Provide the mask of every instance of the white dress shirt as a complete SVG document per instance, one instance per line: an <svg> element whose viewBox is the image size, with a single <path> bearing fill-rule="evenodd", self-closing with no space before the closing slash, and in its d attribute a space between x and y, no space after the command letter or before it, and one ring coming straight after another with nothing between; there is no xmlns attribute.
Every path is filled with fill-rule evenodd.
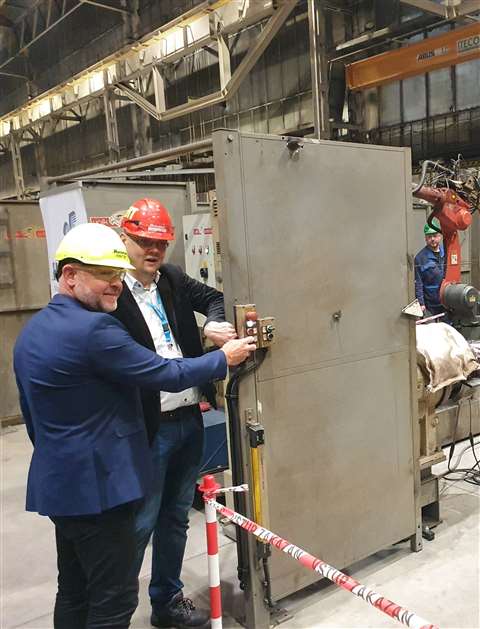
<svg viewBox="0 0 480 629"><path fill-rule="evenodd" d="M157 354L165 358L183 358L182 352L174 337L173 332L170 327L171 339L171 343L167 342L160 318L150 304L156 305L161 298L155 282L152 282L149 287L145 287L131 275L127 273L125 279L127 285L140 309L151 334ZM200 392L198 387L193 387L177 393L160 392L161 400L161 411L171 411L179 407L192 405L200 402ZM157 271L156 282L160 275Z"/></svg>

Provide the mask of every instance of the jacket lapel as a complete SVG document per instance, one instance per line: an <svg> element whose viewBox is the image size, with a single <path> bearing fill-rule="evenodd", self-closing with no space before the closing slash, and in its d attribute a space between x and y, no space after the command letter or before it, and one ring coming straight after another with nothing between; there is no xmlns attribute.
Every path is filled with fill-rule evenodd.
<svg viewBox="0 0 480 629"><path fill-rule="evenodd" d="M151 334L143 316L130 290L125 282L123 282L123 290L119 298L122 307L118 312L117 316L127 327L130 331L133 338L147 347L155 351L155 346Z"/></svg>

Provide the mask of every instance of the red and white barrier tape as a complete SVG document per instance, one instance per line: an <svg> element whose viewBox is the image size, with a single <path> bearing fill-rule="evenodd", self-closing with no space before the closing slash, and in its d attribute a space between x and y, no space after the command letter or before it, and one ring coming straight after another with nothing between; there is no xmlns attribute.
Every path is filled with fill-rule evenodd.
<svg viewBox="0 0 480 629"><path fill-rule="evenodd" d="M213 478L208 476L203 479L202 488L205 507L219 512L226 518L255 536L262 542L273 546L287 554L306 567L320 574L342 588L350 592L404 625L413 629L438 629L437 625L433 625L407 609L396 604L326 563L242 515L220 504L211 497L218 492L220 487ZM221 629L221 617L220 624L215 625L215 629ZM210 565L210 552L209 554L209 567Z"/></svg>

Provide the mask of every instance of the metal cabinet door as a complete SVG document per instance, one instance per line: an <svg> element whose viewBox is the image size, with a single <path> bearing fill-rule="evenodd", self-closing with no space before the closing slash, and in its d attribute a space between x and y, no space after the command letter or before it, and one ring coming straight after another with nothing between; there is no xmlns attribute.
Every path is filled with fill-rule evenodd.
<svg viewBox="0 0 480 629"><path fill-rule="evenodd" d="M415 497L420 482L414 464L414 401L412 370L415 366L413 325L401 316L401 310L413 297L407 261L407 223L411 207L409 150L306 139L296 153L287 147L287 138L219 131L214 134L214 150L226 311L232 317L234 303L255 303L260 316L275 316L277 341L250 383L242 384L240 406L241 418L249 408L264 426L267 499L266 521L271 529L340 569L401 539L418 534L419 510ZM275 553L271 560L272 592L276 600L312 582L316 577L288 558ZM244 467L248 470L248 453L244 453Z"/></svg>

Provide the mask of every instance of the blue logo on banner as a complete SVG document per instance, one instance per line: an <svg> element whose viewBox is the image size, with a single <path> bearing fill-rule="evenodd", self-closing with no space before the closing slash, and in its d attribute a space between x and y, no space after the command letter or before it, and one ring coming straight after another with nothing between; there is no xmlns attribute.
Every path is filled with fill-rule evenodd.
<svg viewBox="0 0 480 629"><path fill-rule="evenodd" d="M66 235L72 228L76 226L77 222L77 217L75 211L71 211L68 215L68 222L66 221L63 226L63 234Z"/></svg>

